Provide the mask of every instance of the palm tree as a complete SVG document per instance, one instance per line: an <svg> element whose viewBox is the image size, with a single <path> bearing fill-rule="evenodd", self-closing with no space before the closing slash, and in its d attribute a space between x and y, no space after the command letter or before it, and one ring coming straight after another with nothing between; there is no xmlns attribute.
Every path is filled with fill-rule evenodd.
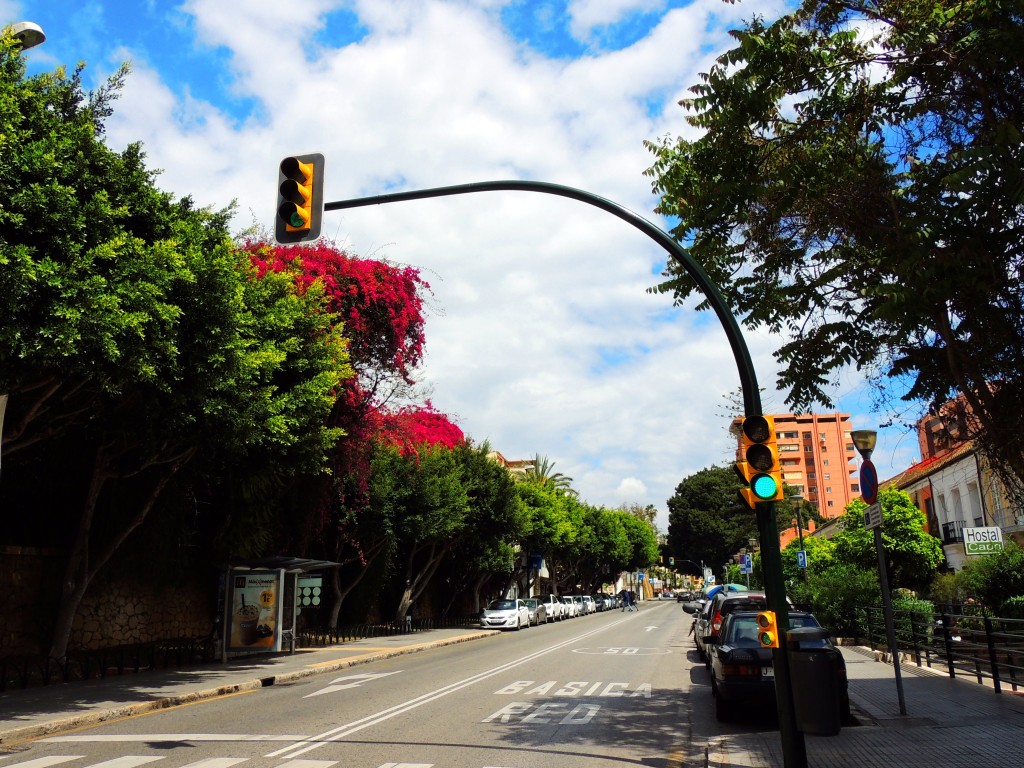
<svg viewBox="0 0 1024 768"><path fill-rule="evenodd" d="M531 463L526 469L526 481L538 484L575 497L578 493L571 486L573 479L559 472L554 472L554 463L545 456L536 453Z"/></svg>

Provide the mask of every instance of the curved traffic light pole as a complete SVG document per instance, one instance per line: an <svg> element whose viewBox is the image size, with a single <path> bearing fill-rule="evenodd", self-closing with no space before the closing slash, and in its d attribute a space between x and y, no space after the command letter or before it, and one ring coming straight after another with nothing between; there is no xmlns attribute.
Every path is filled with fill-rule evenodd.
<svg viewBox="0 0 1024 768"><path fill-rule="evenodd" d="M331 211L431 198L497 191L521 191L536 192L573 199L601 209L632 225L664 248L686 271L703 292L717 316L728 338L739 373L746 416L762 416L762 408L756 377L748 350L737 322L720 291L700 265L666 232L635 213L605 198L571 187L545 182L514 180L499 180L385 194L324 203L323 211ZM784 630L789 624L774 502L759 503L756 515L761 542L762 562L768 607L776 613ZM803 734L796 727L789 670L789 658L784 648L773 651L783 757L786 768L805 768L807 763Z"/></svg>

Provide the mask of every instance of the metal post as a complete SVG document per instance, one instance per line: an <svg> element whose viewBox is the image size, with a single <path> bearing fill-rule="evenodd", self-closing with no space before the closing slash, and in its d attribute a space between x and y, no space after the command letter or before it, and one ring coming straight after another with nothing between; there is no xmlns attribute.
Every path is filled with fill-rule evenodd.
<svg viewBox="0 0 1024 768"><path fill-rule="evenodd" d="M796 504L796 508L798 521L798 532L799 546L801 551L804 551L803 527L802 512L802 502L799 500ZM806 562L805 567L801 569L804 583L807 584L807 573Z"/></svg>
<svg viewBox="0 0 1024 768"><path fill-rule="evenodd" d="M880 526L874 528L874 540L878 559L879 575L882 593L885 624L888 648L893 660L899 707L899 711L902 716L907 714L901 674L900 654L897 646L885 558Z"/></svg>
<svg viewBox="0 0 1024 768"><path fill-rule="evenodd" d="M522 191L539 192L574 199L601 209L632 225L664 248L683 268L700 289L721 323L731 347L741 383L745 416L762 416L762 404L752 361L735 316L719 289L696 259L667 233L647 220L611 201L578 189L544 182L504 180L440 187L431 189L387 194L325 203L324 211L337 210L420 199L493 191ZM778 531L774 502L759 505L757 513L768 608L775 611L783 633L788 627L788 613L778 540ZM807 762L803 736L796 728L788 660L786 652L777 650L773 653L784 768L806 768Z"/></svg>

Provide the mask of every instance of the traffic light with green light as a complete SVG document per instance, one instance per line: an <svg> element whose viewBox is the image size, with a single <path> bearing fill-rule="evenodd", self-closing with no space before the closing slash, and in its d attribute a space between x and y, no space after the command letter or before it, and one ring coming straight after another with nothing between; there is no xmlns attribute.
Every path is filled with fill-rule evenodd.
<svg viewBox="0 0 1024 768"><path fill-rule="evenodd" d="M774 611L762 611L757 614L756 621L758 628L758 640L762 648L780 648L779 635L776 619L776 615Z"/></svg>
<svg viewBox="0 0 1024 768"><path fill-rule="evenodd" d="M275 221L275 240L282 245L315 240L320 236L323 207L323 190L324 156L319 153L290 156L283 159L279 165L277 215Z"/></svg>
<svg viewBox="0 0 1024 768"><path fill-rule="evenodd" d="M734 470L744 485L739 492L741 499L751 510L755 509L757 503L782 500L784 496L781 467L776 436L774 420L771 416L751 416L743 419L740 441L741 445L740 458L734 463Z"/></svg>

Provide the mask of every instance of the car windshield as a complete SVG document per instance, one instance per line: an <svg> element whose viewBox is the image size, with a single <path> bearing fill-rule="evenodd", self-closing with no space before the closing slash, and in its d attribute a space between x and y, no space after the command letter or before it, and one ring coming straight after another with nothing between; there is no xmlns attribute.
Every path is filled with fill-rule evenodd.
<svg viewBox="0 0 1024 768"><path fill-rule="evenodd" d="M514 610L516 607L516 601L512 600L495 600L490 603L488 607L489 610Z"/></svg>
<svg viewBox="0 0 1024 768"><path fill-rule="evenodd" d="M528 607L532 608L536 608L538 605L538 600L536 599L528 599L524 601Z"/></svg>

